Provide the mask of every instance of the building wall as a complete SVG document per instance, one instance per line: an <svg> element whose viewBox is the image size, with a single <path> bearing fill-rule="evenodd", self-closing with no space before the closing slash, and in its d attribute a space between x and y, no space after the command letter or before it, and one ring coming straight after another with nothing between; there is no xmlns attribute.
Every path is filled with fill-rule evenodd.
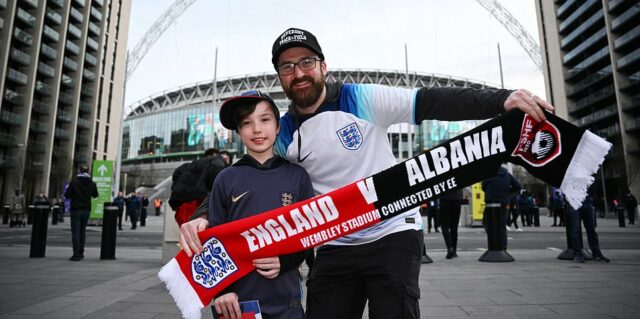
<svg viewBox="0 0 640 319"><path fill-rule="evenodd" d="M545 70L544 74L548 92L547 98L555 103L558 114L572 122L605 138L612 143L613 147L597 177L595 195L609 203L629 187L636 196L640 194L640 93L640 7L635 0L589 0L585 1L565 0L552 1L538 0L536 2Z"/></svg>
<svg viewBox="0 0 640 319"><path fill-rule="evenodd" d="M0 74L0 203L6 203L16 188L20 188L29 200L38 192L57 197L62 191L63 183L70 179L73 169L82 163L89 164L92 159L116 159L119 125L121 116L127 33L131 0L0 0ZM101 109L97 106L111 104ZM108 85L102 84L105 77Z"/></svg>

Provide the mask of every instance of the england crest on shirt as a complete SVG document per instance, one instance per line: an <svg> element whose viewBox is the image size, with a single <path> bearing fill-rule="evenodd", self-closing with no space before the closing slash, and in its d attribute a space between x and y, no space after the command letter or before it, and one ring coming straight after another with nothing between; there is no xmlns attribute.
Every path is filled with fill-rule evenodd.
<svg viewBox="0 0 640 319"><path fill-rule="evenodd" d="M221 242L213 236L203 244L203 252L199 255L195 255L192 260L191 267L193 280L205 288L210 288L215 286L221 281L238 270L237 266L229 256L225 248Z"/></svg>
<svg viewBox="0 0 640 319"><path fill-rule="evenodd" d="M340 129L336 132L338 136L340 141L345 148L349 150L356 150L362 145L363 141L363 136L356 123L354 122Z"/></svg>

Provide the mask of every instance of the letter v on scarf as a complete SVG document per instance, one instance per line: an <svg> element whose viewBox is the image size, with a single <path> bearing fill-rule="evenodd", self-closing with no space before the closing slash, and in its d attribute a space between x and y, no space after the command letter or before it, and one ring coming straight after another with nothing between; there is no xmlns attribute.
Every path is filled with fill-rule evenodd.
<svg viewBox="0 0 640 319"><path fill-rule="evenodd" d="M553 186L561 189L572 206L578 208L586 196L586 191L609 149L611 144L590 132L577 127L551 114L547 114L547 121L539 122L518 110L512 110L446 142L426 152L371 176L325 194L257 215L207 229L199 234L204 250L201 254L190 258L182 251L162 268L158 274L169 290L184 318L201 318L201 309L207 305L225 288L253 270L252 259L283 255L305 250L368 227L414 208L437 193L465 187L494 175L503 162L510 162L525 167L532 175Z"/></svg>

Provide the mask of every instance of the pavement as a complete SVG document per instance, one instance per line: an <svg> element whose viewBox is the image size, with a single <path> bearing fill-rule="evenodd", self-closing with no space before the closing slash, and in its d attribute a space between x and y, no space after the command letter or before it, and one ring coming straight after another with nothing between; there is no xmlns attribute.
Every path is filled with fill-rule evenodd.
<svg viewBox="0 0 640 319"><path fill-rule="evenodd" d="M589 262L582 264L556 259L562 248L554 247L508 250L517 261L510 263L486 263L478 261L483 249L471 249L458 252L458 258L446 261L444 249L428 249L439 246L427 243L428 253L435 263L422 265L420 277L421 298L420 302L421 318L502 318L563 318L640 318L640 249L615 249L603 251L612 260L609 264ZM180 318L178 310L156 275L161 266L162 242L152 245L117 247L116 260L100 260L100 247L86 247L84 260L77 262L67 261L71 254L70 245L46 246L46 258L29 258L29 244L0 244L0 318ZM616 219L598 220L599 230L616 233L640 232L640 227L617 228ZM153 233L162 241L162 217L150 216L148 226L134 231ZM540 232L542 237L551 230L561 235L563 228L549 226L551 219L544 217L540 228L525 228L525 232ZM0 225L0 236L8 234L8 225ZM478 229L460 227L460 233L477 232ZM68 219L65 224L49 225L50 228L69 228ZM134 230L126 230L118 233L124 237L131 236ZM100 232L100 227L89 227L89 232ZM202 318L211 318L208 308ZM25 235L31 231L29 226L24 230ZM303 264L302 274L308 273Z"/></svg>

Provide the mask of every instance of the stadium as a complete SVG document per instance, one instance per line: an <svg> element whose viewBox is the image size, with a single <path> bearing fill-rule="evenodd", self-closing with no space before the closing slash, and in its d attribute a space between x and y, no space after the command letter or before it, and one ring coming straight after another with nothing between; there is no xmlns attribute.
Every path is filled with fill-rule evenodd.
<svg viewBox="0 0 640 319"><path fill-rule="evenodd" d="M234 132L223 129L218 117L219 106L223 101L244 91L257 89L271 94L282 114L286 112L289 103L280 85L276 73L261 73L228 78L217 81L200 82L171 89L149 97L130 106L130 112L124 121L123 130L121 181L127 187L123 190L131 191L140 187L153 187L157 193L165 192L170 184L170 177L174 170L183 163L200 157L206 148L216 148L230 151L236 159L244 153L243 146ZM387 85L397 87L455 87L480 89L487 88L496 88L483 82L443 75L399 72L399 71L337 69L327 73L327 81L350 83L367 83ZM443 141L477 125L476 121L450 122L428 121L417 126L405 125L396 125L390 128L388 135L395 157L399 160L407 159L415 153L434 146Z"/></svg>

